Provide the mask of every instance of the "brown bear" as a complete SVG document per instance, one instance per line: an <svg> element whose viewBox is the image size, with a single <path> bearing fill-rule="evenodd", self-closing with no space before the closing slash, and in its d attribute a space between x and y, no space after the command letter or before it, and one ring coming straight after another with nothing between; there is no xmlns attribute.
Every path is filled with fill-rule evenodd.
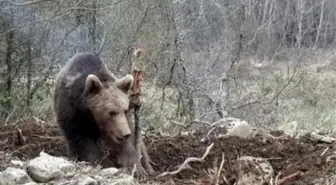
<svg viewBox="0 0 336 185"><path fill-rule="evenodd" d="M144 173L140 160L132 141L132 134L126 116L129 105L129 100L128 93L133 84L133 78L130 74L120 79L117 79L96 54L87 52L77 54L70 59L62 69L57 76L53 91L53 111L57 122L66 140L70 156L76 160L90 162L94 163L104 161L109 163L117 167L132 167L136 164L140 173ZM109 148L113 148L113 156L117 156L115 161L104 158L103 150L99 144L100 139L108 139Z"/></svg>

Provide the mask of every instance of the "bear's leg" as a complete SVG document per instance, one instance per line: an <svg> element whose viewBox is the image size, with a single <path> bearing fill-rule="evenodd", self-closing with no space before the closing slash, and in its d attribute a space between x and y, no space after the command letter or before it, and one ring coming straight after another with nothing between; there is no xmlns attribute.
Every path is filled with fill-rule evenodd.
<svg viewBox="0 0 336 185"><path fill-rule="evenodd" d="M120 151L119 155L117 159L118 166L121 168L129 168L133 169L133 168L136 163L137 171L137 175L140 176L144 176L147 174L140 161L140 158L134 146L133 141L130 137L126 142L120 145Z"/></svg>
<svg viewBox="0 0 336 185"><path fill-rule="evenodd" d="M68 146L70 154L70 156L80 161L85 161L89 162L93 164L99 164L103 166L104 167L113 167L116 165L106 156L105 156L95 139L88 138L87 136L77 136L76 140L68 140Z"/></svg>
<svg viewBox="0 0 336 185"><path fill-rule="evenodd" d="M61 126L62 129L67 143L68 150L70 157L75 159L75 160L91 162L93 163L98 161L102 159L103 155L103 154L98 145L94 139L82 134L81 132L74 128L69 126L71 124L64 124L64 122Z"/></svg>
<svg viewBox="0 0 336 185"><path fill-rule="evenodd" d="M96 162L103 158L103 154L100 150L99 146L92 140L88 138L77 136L75 140L67 139L68 141L68 147L71 158L72 157L78 160L83 161L92 162Z"/></svg>
<svg viewBox="0 0 336 185"><path fill-rule="evenodd" d="M151 161L150 158L148 154L147 149L144 143L142 142L140 145L142 158L141 162L143 166L146 170L147 172L151 174L155 172L151 164L150 165Z"/></svg>

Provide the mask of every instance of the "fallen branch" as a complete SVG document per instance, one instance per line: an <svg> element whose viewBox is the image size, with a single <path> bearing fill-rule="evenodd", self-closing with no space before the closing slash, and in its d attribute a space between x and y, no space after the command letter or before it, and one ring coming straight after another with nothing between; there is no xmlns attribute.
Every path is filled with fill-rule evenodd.
<svg viewBox="0 0 336 185"><path fill-rule="evenodd" d="M302 173L304 172L298 171L294 173L284 177L277 182L276 185L279 185L283 184L288 181L293 180L291 179L298 177L296 176L300 176L304 174Z"/></svg>
<svg viewBox="0 0 336 185"><path fill-rule="evenodd" d="M21 129L16 129L17 133L16 132L17 136L17 144L20 146L25 144L26 142L26 138L23 136L22 131Z"/></svg>
<svg viewBox="0 0 336 185"><path fill-rule="evenodd" d="M136 169L136 164L134 164L131 174L131 175L134 179L135 175Z"/></svg>
<svg viewBox="0 0 336 185"><path fill-rule="evenodd" d="M36 4L40 3L44 1L47 2L46 0L39 0L31 1L23 3L19 3L13 2L9 0L7 0L7 2L13 5L18 6L23 6Z"/></svg>
<svg viewBox="0 0 336 185"><path fill-rule="evenodd" d="M323 156L329 149L329 147L327 147L321 154L320 156Z"/></svg>
<svg viewBox="0 0 336 185"><path fill-rule="evenodd" d="M215 185L219 185L220 183L220 178L222 170L224 165L225 159L224 153L222 153L222 160L219 168L217 174L216 172ZM225 175L223 175L223 180L226 181Z"/></svg>
<svg viewBox="0 0 336 185"><path fill-rule="evenodd" d="M177 170L170 172L165 172L157 176L159 177L163 177L169 175L174 175L179 173L183 170L187 169L191 169L190 168L188 164L191 162L203 162L204 158L207 156L214 145L214 143L212 143L212 144L208 146L205 152L201 158L193 157L187 158L183 163Z"/></svg>
<svg viewBox="0 0 336 185"><path fill-rule="evenodd" d="M328 163L333 160L336 160L336 154L332 154L334 155L331 155L326 158L326 162Z"/></svg>
<svg viewBox="0 0 336 185"><path fill-rule="evenodd" d="M275 180L273 177L270 179L270 183L268 184L273 185L277 184L278 180L279 182L279 178L282 174L281 170L280 172L277 172L279 173L275 176Z"/></svg>
<svg viewBox="0 0 336 185"><path fill-rule="evenodd" d="M32 137L39 138L39 139L54 140L62 140L62 136L50 136L36 135L32 135Z"/></svg>

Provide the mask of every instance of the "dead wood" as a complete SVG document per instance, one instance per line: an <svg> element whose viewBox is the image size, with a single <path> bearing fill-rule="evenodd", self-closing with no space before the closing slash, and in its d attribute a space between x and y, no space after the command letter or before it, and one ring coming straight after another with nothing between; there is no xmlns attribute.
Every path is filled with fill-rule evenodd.
<svg viewBox="0 0 336 185"><path fill-rule="evenodd" d="M302 173L304 172L298 171L294 173L284 177L277 182L276 185L280 185L285 183L289 181L291 181L295 178L304 174Z"/></svg>
<svg viewBox="0 0 336 185"><path fill-rule="evenodd" d="M17 140L17 144L20 146L25 144L26 140L22 133L22 130L20 129L16 129Z"/></svg>
<svg viewBox="0 0 336 185"><path fill-rule="evenodd" d="M211 149L214 145L214 143L212 143L212 144L208 146L205 152L201 158L194 157L190 157L185 160L181 166L180 164L180 166L177 170L170 172L165 172L159 175L158 177L163 177L169 175L174 175L179 173L183 170L187 169L191 169L191 167L189 165L190 162L203 162L205 157L208 155Z"/></svg>
<svg viewBox="0 0 336 185"><path fill-rule="evenodd" d="M132 73L134 78L134 82L133 87L131 91L130 98L131 98L130 103L130 111L133 111L134 121L133 127L134 135L134 145L137 152L140 157L141 155L141 162L144 168L150 173L154 173L154 170L150 163L151 161L149 155L148 155L146 147L142 140L141 127L140 111L141 105L141 101L140 99L141 91L142 71L138 63L143 53L143 49L142 48L138 48L133 52L132 59ZM129 122L131 122L130 116L128 115L129 119L128 117Z"/></svg>

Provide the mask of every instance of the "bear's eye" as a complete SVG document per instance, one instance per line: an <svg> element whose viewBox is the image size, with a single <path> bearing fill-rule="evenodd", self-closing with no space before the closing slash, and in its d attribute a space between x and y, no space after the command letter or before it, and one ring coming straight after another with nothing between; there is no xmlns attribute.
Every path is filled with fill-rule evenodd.
<svg viewBox="0 0 336 185"><path fill-rule="evenodd" d="M114 116L117 115L117 112L113 111L111 111L109 112L110 116Z"/></svg>
<svg viewBox="0 0 336 185"><path fill-rule="evenodd" d="M128 112L128 110L126 110L125 109L124 114L127 114Z"/></svg>

